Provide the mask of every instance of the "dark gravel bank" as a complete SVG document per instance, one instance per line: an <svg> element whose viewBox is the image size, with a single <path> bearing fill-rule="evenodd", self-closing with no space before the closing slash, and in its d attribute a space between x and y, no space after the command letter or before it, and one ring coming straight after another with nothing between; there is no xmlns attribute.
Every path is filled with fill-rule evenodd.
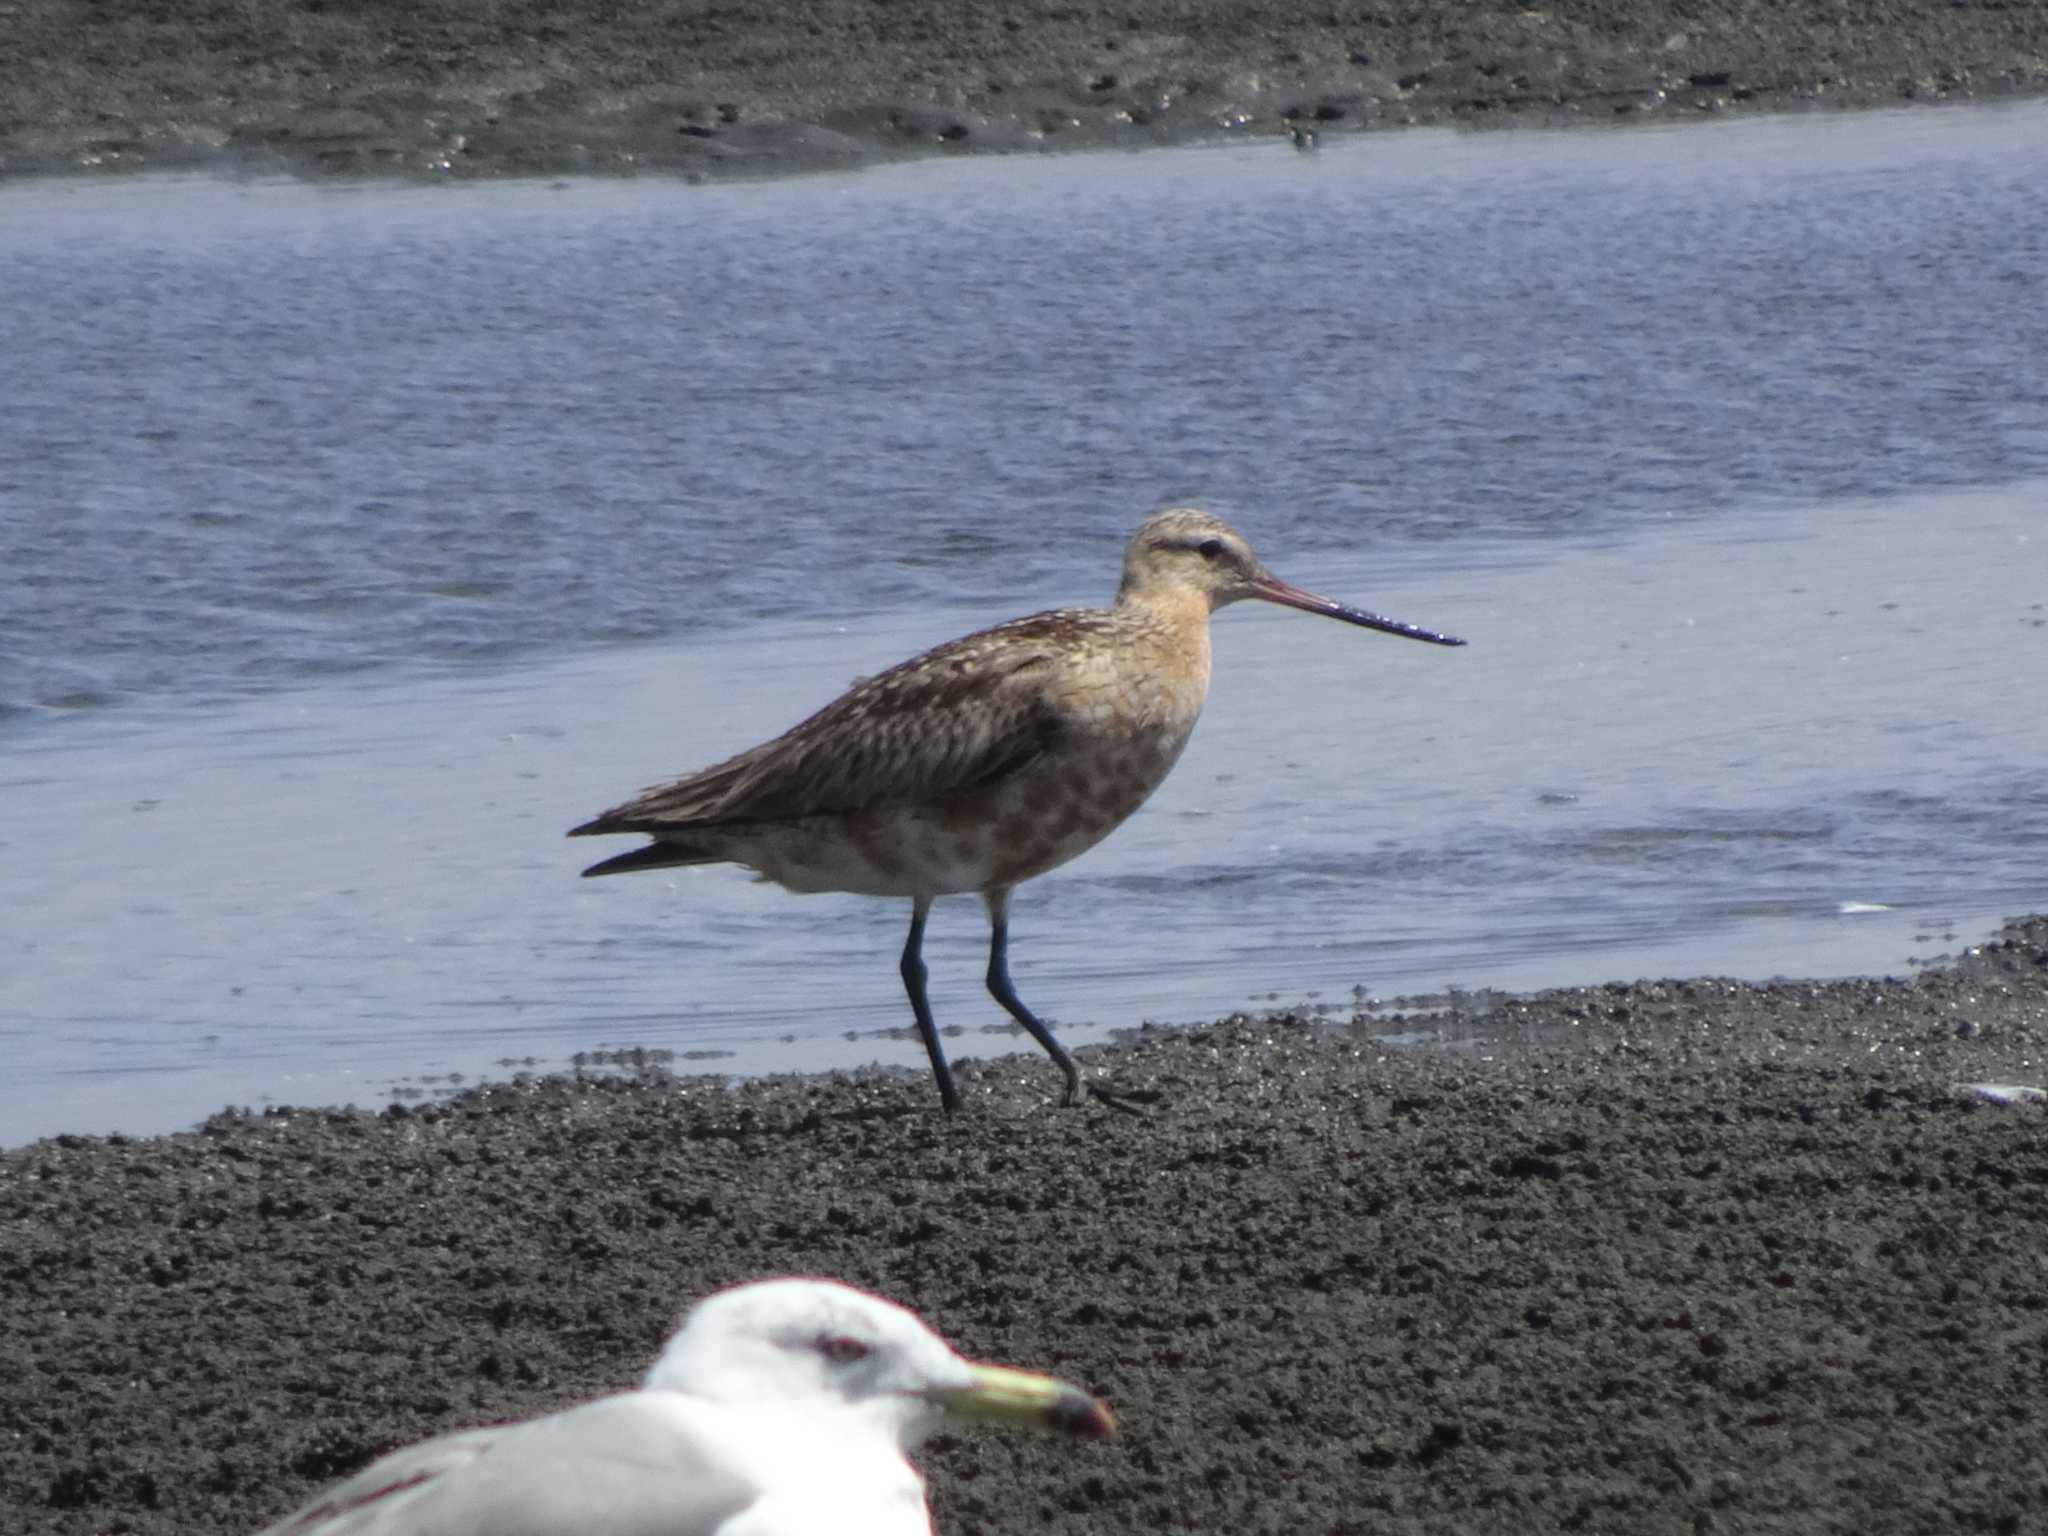
<svg viewBox="0 0 2048 1536"><path fill-rule="evenodd" d="M790 1270L836 1274L908 1301L969 1352L1055 1369L1110 1396L1126 1426L1118 1442L1074 1449L984 1435L937 1442L927 1457L942 1531L1926 1531L2038 1529L2048 1498L2048 1109L1959 1093L1959 1083L2048 1079L2048 919L2033 918L1955 963L1905 980L1753 987L1708 980L1550 993L1441 1022L1483 1045L1388 1052L1345 1028L1235 1019L1088 1053L1092 1066L1165 1096L1149 1120L1051 1106L1053 1075L1035 1054L963 1070L972 1112L947 1122L922 1076L783 1080L728 1091L699 1079L506 1085L418 1111L233 1114L175 1138L50 1141L0 1157L0 1530L235 1536L392 1445L463 1423L530 1414L634 1379L685 1298L733 1279Z"/></svg>
<svg viewBox="0 0 2048 1536"><path fill-rule="evenodd" d="M942 0L821 0L773 7L726 0L277 0L177 0L120 6L72 0L0 4L0 174L163 168L226 160L315 174L456 176L639 171L753 175L847 165L908 154L1163 142L1223 134L1280 134L1299 124L1327 133L1416 122L1540 122L1997 96L2048 90L2048 5L2029 0L1575 0L1533 8L1458 0L1245 4L1236 0L1031 0L981 6Z"/></svg>

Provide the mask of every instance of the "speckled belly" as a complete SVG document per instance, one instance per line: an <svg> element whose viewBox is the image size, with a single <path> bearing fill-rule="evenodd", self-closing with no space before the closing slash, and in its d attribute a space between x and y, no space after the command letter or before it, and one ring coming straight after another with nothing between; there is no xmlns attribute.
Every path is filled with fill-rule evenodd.
<svg viewBox="0 0 2048 1536"><path fill-rule="evenodd" d="M1062 744L999 785L911 805L884 806L754 830L728 839L728 857L755 870L765 879L797 892L835 892L908 897L975 892L1016 885L1072 859L1101 841L1148 798L1177 760L1190 732L1182 730L1126 739Z"/></svg>

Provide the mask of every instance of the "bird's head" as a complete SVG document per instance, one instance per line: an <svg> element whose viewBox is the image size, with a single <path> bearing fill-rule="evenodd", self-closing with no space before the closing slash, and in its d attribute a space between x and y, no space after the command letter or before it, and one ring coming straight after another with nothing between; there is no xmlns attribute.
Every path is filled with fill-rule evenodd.
<svg viewBox="0 0 2048 1536"><path fill-rule="evenodd" d="M1194 508L1175 508L1155 514L1140 527L1126 549L1120 595L1144 595L1171 590L1198 592L1207 598L1211 610L1256 594L1255 587L1260 578L1271 579L1243 536L1220 518Z"/></svg>
<svg viewBox="0 0 2048 1536"><path fill-rule="evenodd" d="M1462 640L1400 621L1384 618L1301 589L1277 578L1262 565L1243 536L1220 518L1198 509L1182 507L1156 513L1137 530L1126 551L1118 601L1155 601L1193 592L1205 598L1210 611L1240 600L1256 599L1313 613L1408 638L1452 646L1465 644Z"/></svg>
<svg viewBox="0 0 2048 1536"><path fill-rule="evenodd" d="M844 1408L887 1425L905 1450L915 1446L949 1416L1024 1424L1082 1438L1101 1438L1113 1432L1114 1421L1105 1405L1067 1383L1046 1376L964 1360L909 1310L828 1279L788 1278L749 1283L714 1294L693 1308L646 1378L646 1389L677 1391L715 1402L786 1404L793 1410Z"/></svg>

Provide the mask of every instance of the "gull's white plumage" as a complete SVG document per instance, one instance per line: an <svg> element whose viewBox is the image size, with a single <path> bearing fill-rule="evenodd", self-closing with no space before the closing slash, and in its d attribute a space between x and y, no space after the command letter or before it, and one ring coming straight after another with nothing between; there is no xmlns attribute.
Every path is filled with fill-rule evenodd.
<svg viewBox="0 0 2048 1536"><path fill-rule="evenodd" d="M1022 1385L1042 1394L1045 1423L1081 1434L1108 1433L1108 1413L1072 1387L965 1361L910 1312L830 1280L787 1279L753 1283L716 1294L694 1308L636 1391L608 1397L525 1423L448 1435L395 1452L271 1526L261 1536L820 1536L929 1536L923 1479L906 1457L955 1403ZM996 1409L1007 1417L1040 1410Z"/></svg>

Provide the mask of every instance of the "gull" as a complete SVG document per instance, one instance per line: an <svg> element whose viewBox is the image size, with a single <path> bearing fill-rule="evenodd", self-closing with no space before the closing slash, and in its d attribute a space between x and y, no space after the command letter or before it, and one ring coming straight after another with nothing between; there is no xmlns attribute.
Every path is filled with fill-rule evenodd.
<svg viewBox="0 0 2048 1536"><path fill-rule="evenodd" d="M793 892L844 892L910 899L913 914L899 969L947 1112L961 1105L927 999L922 944L930 906L942 894L979 893L992 924L987 989L1062 1070L1069 1105L1085 1086L1075 1062L1013 989L1007 964L1009 904L1014 887L1091 849L1146 801L1177 761L1199 717L1210 680L1209 616L1227 603L1256 599L1447 647L1464 641L1317 596L1274 577L1227 522L1195 508L1174 508L1150 517L1129 540L1116 601L1109 609L1062 609L1020 618L937 647L857 685L781 736L685 778L659 785L571 829L569 836L640 832L655 841L584 869L586 877L720 861L736 863ZM1090 1082L1087 1093L1126 1109L1130 1097Z"/></svg>
<svg viewBox="0 0 2048 1536"><path fill-rule="evenodd" d="M829 1279L785 1278L750 1283L713 1294L690 1311L636 1391L605 1397L536 1420L445 1435L388 1455L261 1532L270 1536L931 1536L924 1482L906 1455L950 1416L1036 1426L1078 1438L1107 1438L1115 1427L1108 1407L1077 1388L1042 1375L962 1359L911 1311Z"/></svg>

